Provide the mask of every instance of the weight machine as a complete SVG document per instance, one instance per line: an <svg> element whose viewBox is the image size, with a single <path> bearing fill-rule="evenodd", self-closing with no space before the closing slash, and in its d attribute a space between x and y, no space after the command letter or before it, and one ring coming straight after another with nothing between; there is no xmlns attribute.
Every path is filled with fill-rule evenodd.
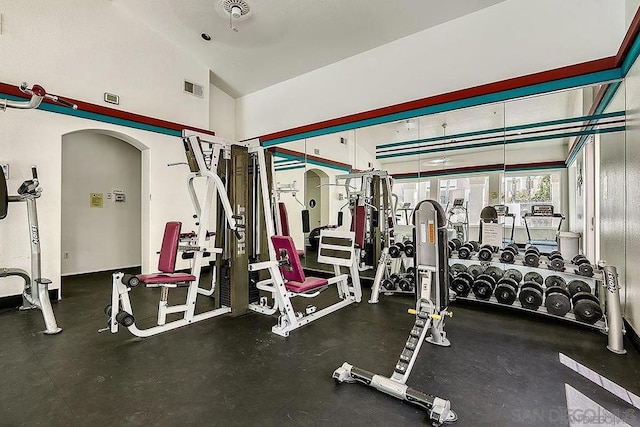
<svg viewBox="0 0 640 427"><path fill-rule="evenodd" d="M383 255L383 249L389 247L392 241L393 230L396 226L395 206L392 193L393 178L386 171L372 170L363 172L340 175L336 176L336 184L345 186L349 208L352 215L351 230L355 232L355 239L357 247L358 266L361 271L373 268L375 264Z"/></svg>
<svg viewBox="0 0 640 427"><path fill-rule="evenodd" d="M455 198L452 205L447 211L447 222L449 237L450 239L457 238L464 242L468 242L469 236L468 202L466 202L463 198Z"/></svg>
<svg viewBox="0 0 640 427"><path fill-rule="evenodd" d="M50 301L48 287L52 280L41 277L41 255L39 226L37 212L37 199L41 196L42 190L40 186L36 167L32 166L32 179L24 181L17 191L18 196L9 196L4 172L0 170L0 220L6 218L8 211L8 203L13 202L26 202L30 238L31 260L31 275L22 269L10 268L0 268L0 278L13 276L20 277L24 282L22 297L23 302L19 309L22 310L41 309L46 329L43 333L51 335L63 331L57 324ZM70 108L77 109L76 105L56 95L50 94L40 85L33 85L30 89L28 84L23 82L18 88L22 93L29 96L28 100L17 100L4 99L0 100L0 109L5 112L7 108L20 109L34 109L39 107L44 99Z"/></svg>
<svg viewBox="0 0 640 427"><path fill-rule="evenodd" d="M429 419L434 426L456 421L458 416L451 410L449 401L426 393L406 385L408 379L424 340L439 346L450 346L444 330L444 318L452 314L448 311L449 295L449 281L447 243L447 223L444 210L436 201L426 200L418 204L414 212L414 239L416 243L415 260L417 276L416 299L416 308L408 312L416 315L413 327L397 362L391 377L384 377L354 366L346 362L332 373L334 380L339 383L345 382L349 383L360 382L399 399L418 405L427 410Z"/></svg>
<svg viewBox="0 0 640 427"><path fill-rule="evenodd" d="M127 275L121 272L113 274L112 301L105 311L109 318L107 330L116 333L119 325L125 326L136 336L146 337L227 313L238 315L246 313L249 303L258 300L257 277L249 274L249 259L256 259L260 253L275 258L273 247L261 234L274 235L270 186L271 172L268 168L264 149L256 143L241 144L208 135L198 136L189 131L183 131L183 142L190 173L187 178L188 189L194 208L198 227L196 232L181 233L181 223L171 222L166 225L158 267L160 272L155 274ZM148 287L162 287L158 311L157 325L141 331L136 325L128 292L140 283ZM210 288L201 288L199 284L203 258L211 255L216 256L212 274L213 278ZM168 306L168 290L177 287L187 287L186 303L178 305ZM215 309L195 315L196 299L199 294L215 298ZM183 259L190 259L190 274L175 272L175 261L180 251ZM213 204L217 202L216 232L209 231ZM198 179L205 182L204 199L195 191L195 183ZM170 313L183 313L182 319L167 322L165 317ZM258 211L261 206L264 211L262 216ZM213 248L210 241L215 241Z"/></svg>

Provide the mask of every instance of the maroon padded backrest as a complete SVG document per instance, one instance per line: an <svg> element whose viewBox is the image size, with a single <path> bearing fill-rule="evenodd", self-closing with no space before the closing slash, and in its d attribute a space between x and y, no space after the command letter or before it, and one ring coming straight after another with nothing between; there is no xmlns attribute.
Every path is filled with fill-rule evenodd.
<svg viewBox="0 0 640 427"><path fill-rule="evenodd" d="M356 206L353 220L351 230L355 232L355 242L358 247L364 248L365 235L366 215L365 206Z"/></svg>
<svg viewBox="0 0 640 427"><path fill-rule="evenodd" d="M177 256L177 251L180 238L181 222L168 222L166 224L161 248L158 265L158 271L166 273L175 273L175 264Z"/></svg>
<svg viewBox="0 0 640 427"><path fill-rule="evenodd" d="M280 269L284 277L287 281L291 281L303 283L306 279L303 271L299 257L292 238L288 236L272 236L271 238L279 261L283 258L288 258L290 265L280 265Z"/></svg>
<svg viewBox="0 0 640 427"><path fill-rule="evenodd" d="M282 235L285 236L290 236L288 220L288 216L285 204L283 202L279 202L278 205L280 216L280 220L282 231Z"/></svg>

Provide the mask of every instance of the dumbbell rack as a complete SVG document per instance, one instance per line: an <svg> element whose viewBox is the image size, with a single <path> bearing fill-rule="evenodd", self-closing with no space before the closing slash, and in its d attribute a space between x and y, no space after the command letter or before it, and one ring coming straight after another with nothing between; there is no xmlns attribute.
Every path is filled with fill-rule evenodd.
<svg viewBox="0 0 640 427"><path fill-rule="evenodd" d="M413 257L409 257L403 251L399 257L391 257L388 252L388 248L384 248L380 259L373 284L371 297L368 302L372 304L378 303L380 292L385 295L402 294L414 294L415 290L415 282L416 278L415 271L411 274L408 272L412 269L415 270L414 266ZM383 282L390 280L393 273L401 275L400 277L406 276L414 278L410 282L412 286L407 290L403 290L398 284L392 289L385 288Z"/></svg>
<svg viewBox="0 0 640 427"><path fill-rule="evenodd" d="M467 267L474 265L479 265L484 269L490 266L495 266L504 271L511 269L518 270L524 277L526 273L535 272L541 275L544 281L549 276L559 276L568 283L573 280L581 280L590 286L592 294L598 298L603 318L592 324L583 322L577 319L570 310L563 318L549 313L543 303L536 311L523 307L517 298L512 305L500 303L493 294L488 300L478 299L472 292L466 297L456 297L457 300L472 301L505 307L551 317L569 322L596 329L607 335L620 332L611 330L609 326L611 323L608 318L609 314L606 309L606 299L609 294L605 288L608 284L602 272L596 269L592 278L574 273L578 266L570 263L565 264L565 271L558 271L550 269L543 263L538 267L523 266L520 255L512 265L498 261L481 261L477 259L459 259L456 254L451 254L448 265L461 264Z"/></svg>

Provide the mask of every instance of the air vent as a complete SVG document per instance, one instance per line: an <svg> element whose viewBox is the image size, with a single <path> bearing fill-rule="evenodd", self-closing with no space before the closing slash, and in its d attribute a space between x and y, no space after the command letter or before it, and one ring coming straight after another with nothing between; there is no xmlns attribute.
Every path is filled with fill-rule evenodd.
<svg viewBox="0 0 640 427"><path fill-rule="evenodd" d="M204 95L204 90L203 86L194 83L187 80L184 80L184 91L198 97L202 98Z"/></svg>

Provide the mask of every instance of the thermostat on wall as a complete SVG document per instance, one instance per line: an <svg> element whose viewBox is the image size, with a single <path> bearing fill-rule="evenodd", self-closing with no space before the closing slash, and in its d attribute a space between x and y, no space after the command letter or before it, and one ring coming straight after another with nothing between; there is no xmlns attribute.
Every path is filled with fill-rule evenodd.
<svg viewBox="0 0 640 427"><path fill-rule="evenodd" d="M119 96L114 94L106 93L105 91L104 96L104 100L105 102L114 104L118 105L119 103Z"/></svg>

